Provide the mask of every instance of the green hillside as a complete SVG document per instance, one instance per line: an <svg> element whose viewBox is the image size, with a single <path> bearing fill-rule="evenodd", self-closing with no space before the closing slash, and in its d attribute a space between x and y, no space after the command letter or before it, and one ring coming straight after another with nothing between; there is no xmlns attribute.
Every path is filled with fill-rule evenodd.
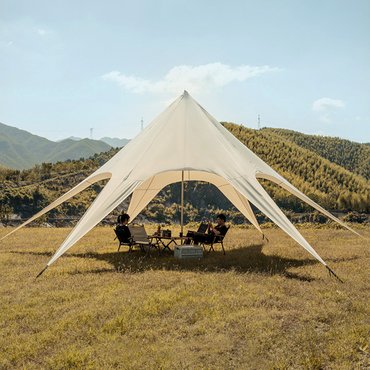
<svg viewBox="0 0 370 370"><path fill-rule="evenodd" d="M363 177L350 171L295 143L289 139L268 130L253 130L231 123L224 123L225 127L265 161L295 186L321 205L329 210L346 212L351 211L370 212L370 190L368 181ZM29 170L19 171L0 169L0 219L11 213L20 214L23 219L33 214L74 186L115 154L118 150L112 149L107 152L95 155L87 160L70 160L52 164L44 163ZM230 219L236 222L243 222L244 218L234 209L226 198L212 185L196 182L186 183L185 199L186 203L185 221L195 221L212 216L221 210L226 210ZM177 222L179 218L179 210L180 188L179 184L173 184L162 190L143 212L141 216L149 220L161 222ZM97 183L66 203L49 213L48 218L69 217L80 217L104 185ZM263 185L280 207L291 213L312 212L312 208L306 205L276 185L261 179ZM260 222L264 220L263 215L258 215Z"/></svg>
<svg viewBox="0 0 370 370"><path fill-rule="evenodd" d="M312 151L329 160L347 169L368 179L370 178L370 148L369 144L362 144L335 137L327 137L315 135L310 135L304 134L294 131L284 129L264 128L261 130L265 133L278 135L280 137L288 140L302 147Z"/></svg>
<svg viewBox="0 0 370 370"><path fill-rule="evenodd" d="M90 156L97 153L109 150L110 146L104 142L87 139L76 141L69 139L58 142L54 142L47 139L13 127L0 123L0 165L5 167L17 169L23 169L30 168L35 165L44 162L52 162L61 161L69 159L77 159Z"/></svg>
<svg viewBox="0 0 370 370"><path fill-rule="evenodd" d="M295 186L316 201L326 208L343 210L348 209L355 209L359 211L365 211L369 208L370 198L370 189L368 181L363 177L352 172L324 158L311 150L305 149L289 140L266 130L254 130L230 123L225 123L225 127L260 157ZM293 204L295 209L299 209L294 196L290 196L276 185L264 181L265 185L274 198L279 200L280 205L288 209L292 208Z"/></svg>

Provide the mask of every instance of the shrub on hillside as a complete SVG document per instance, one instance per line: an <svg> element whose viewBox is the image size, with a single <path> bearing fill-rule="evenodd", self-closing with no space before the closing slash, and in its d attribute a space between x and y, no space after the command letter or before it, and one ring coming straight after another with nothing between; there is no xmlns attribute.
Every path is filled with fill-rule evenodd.
<svg viewBox="0 0 370 370"><path fill-rule="evenodd" d="M368 219L368 215L367 215L363 213L354 212L350 212L341 219L346 222L365 223L369 221Z"/></svg>

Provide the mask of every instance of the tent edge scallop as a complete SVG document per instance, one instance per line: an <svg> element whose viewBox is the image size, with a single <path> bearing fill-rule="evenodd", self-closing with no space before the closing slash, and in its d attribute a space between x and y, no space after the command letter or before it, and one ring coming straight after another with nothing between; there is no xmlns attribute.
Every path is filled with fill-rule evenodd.
<svg viewBox="0 0 370 370"><path fill-rule="evenodd" d="M227 179L213 172L203 171L199 170L190 169L180 170L172 170L159 173L146 179L133 193L127 213L128 213L133 220L157 194L166 186L176 183L181 182L181 173L184 171L184 181L201 181L209 183L213 185L222 192L227 199L234 205L261 234L263 233L251 208L248 200L233 187ZM160 177L167 177L167 180L165 179L161 181ZM154 181L154 188L150 187ZM147 192L151 192L149 196Z"/></svg>

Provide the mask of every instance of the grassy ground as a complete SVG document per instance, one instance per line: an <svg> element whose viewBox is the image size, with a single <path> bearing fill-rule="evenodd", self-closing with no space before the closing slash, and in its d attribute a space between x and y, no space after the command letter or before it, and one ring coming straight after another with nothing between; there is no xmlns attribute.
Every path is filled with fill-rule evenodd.
<svg viewBox="0 0 370 370"><path fill-rule="evenodd" d="M342 284L329 276L325 268L280 230L272 229L265 231L271 242L264 244L256 231L232 228L225 239L226 257L219 252L211 253L200 261L179 261L168 255L145 258L139 251L128 254L125 249L118 254L111 228L96 228L48 269L38 280L34 279L68 233L68 229L27 228L22 230L0 243L0 369L22 368L27 369L69 369L73 368L94 369L128 368L134 369L364 369L369 367L369 243L345 230L302 230L303 234L318 252L346 283ZM361 233L370 238L370 229L362 229ZM0 229L1 237L10 229Z"/></svg>

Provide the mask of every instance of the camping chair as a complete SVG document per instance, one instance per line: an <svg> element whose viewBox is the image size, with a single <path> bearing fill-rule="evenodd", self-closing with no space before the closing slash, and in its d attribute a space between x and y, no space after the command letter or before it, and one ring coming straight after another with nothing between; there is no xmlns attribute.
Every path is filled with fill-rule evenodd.
<svg viewBox="0 0 370 370"><path fill-rule="evenodd" d="M158 244L153 244L150 240L143 225L128 225L129 228L133 242L134 245L138 245L142 251L148 253L150 252L150 248L155 247L153 248L158 248Z"/></svg>
<svg viewBox="0 0 370 370"><path fill-rule="evenodd" d="M203 246L204 250L205 249L205 245L210 245L208 252L215 251L214 249L214 245L217 244L221 244L224 256L226 254L223 243L223 241L227 233L230 228L230 226L228 226L224 235L215 235L212 241L206 241L202 242Z"/></svg>
<svg viewBox="0 0 370 370"><path fill-rule="evenodd" d="M129 250L127 251L131 252L133 247L134 243L132 238L126 239L128 238L122 239L121 237L119 233L118 233L116 228L115 227L114 231L116 235L115 239L118 239L119 244L118 247L118 253L120 250L121 245L127 245L129 248Z"/></svg>

